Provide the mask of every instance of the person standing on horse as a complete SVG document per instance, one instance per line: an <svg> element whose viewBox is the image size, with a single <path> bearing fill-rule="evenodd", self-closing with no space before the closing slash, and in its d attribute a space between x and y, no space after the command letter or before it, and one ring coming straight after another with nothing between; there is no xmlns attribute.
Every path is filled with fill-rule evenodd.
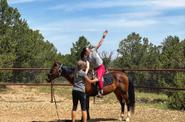
<svg viewBox="0 0 185 122"><path fill-rule="evenodd" d="M74 81L72 94L73 106L71 115L72 117L72 122L75 122L76 113L78 102L79 101L80 101L82 113L83 122L86 122L87 118L86 105L86 99L85 86L85 82L88 82L93 83L98 81L98 79L96 78L92 79L94 80L89 79L89 78L85 72L83 71L85 70L87 66L86 67L86 62L85 62L81 60L79 61L78 61L76 70L75 75Z"/></svg>
<svg viewBox="0 0 185 122"><path fill-rule="evenodd" d="M90 49L87 47L83 48L82 52L81 53L81 59L86 61L87 62L87 66L86 73L88 72L89 68L88 61L90 64L96 72L99 82L98 83L99 86L98 97L102 97L103 91L103 83L102 79L104 74L105 74L105 67L103 63L103 61L99 54L98 55L98 50L99 48L102 44L105 38L108 33L107 29L103 34L102 38L101 39L97 45L97 46L91 49Z"/></svg>

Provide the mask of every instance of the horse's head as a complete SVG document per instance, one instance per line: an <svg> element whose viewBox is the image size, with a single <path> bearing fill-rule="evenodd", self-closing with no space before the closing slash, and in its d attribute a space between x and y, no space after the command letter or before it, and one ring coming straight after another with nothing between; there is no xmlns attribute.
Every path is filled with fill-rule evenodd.
<svg viewBox="0 0 185 122"><path fill-rule="evenodd" d="M53 65L50 70L49 75L48 73L48 78L46 79L49 83L50 82L59 77L62 76L72 81L74 74L73 76L75 69L74 67L64 66L64 65L60 63L55 61Z"/></svg>
<svg viewBox="0 0 185 122"><path fill-rule="evenodd" d="M53 65L50 70L49 75L48 73L48 78L46 79L49 83L50 82L57 78L61 76L62 70L61 72L62 68L61 70L62 64L60 63L55 61Z"/></svg>

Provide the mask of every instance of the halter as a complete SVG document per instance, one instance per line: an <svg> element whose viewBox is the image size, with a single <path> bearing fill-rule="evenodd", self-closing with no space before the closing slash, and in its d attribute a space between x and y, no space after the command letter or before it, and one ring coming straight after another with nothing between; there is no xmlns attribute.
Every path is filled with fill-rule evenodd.
<svg viewBox="0 0 185 122"><path fill-rule="evenodd" d="M63 64L62 63L58 69L58 75L61 76L62 72L62 68Z"/></svg>

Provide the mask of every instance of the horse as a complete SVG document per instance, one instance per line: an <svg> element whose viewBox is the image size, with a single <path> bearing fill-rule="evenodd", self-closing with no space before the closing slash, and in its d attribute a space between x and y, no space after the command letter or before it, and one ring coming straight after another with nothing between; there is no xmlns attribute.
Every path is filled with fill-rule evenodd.
<svg viewBox="0 0 185 122"><path fill-rule="evenodd" d="M131 113L134 113L135 107L135 95L134 86L132 82L130 82L126 73L121 71L111 71L110 74L112 75L113 79L112 78L112 83L104 87L103 88L103 95L106 95L112 92L114 92L115 95L121 106L121 113L120 117L122 121L123 120L129 121L131 117ZM47 80L48 82L52 82L55 79L60 77L61 76L63 77L73 85L73 83L75 75L75 69L74 67L70 67L63 64L55 61L50 70L48 76ZM97 92L95 92L96 90L93 83L90 83L86 82L85 85L85 91L87 94L87 116L88 120L90 119L89 108L89 97L91 96L95 96ZM125 104L126 102L127 110L127 114L124 118Z"/></svg>

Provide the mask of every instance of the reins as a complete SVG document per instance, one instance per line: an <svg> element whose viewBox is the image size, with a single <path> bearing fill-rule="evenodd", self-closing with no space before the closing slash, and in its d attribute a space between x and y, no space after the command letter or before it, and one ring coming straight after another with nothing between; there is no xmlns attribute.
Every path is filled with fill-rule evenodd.
<svg viewBox="0 0 185 122"><path fill-rule="evenodd" d="M59 119L58 107L56 102L56 98L55 98L53 86L54 82L52 80L51 83L51 90L53 94L53 98L52 97L51 104L53 101L54 98L54 100L56 112L58 119L59 121L60 117Z"/></svg>
<svg viewBox="0 0 185 122"><path fill-rule="evenodd" d="M58 119L59 121L60 117L59 119L58 106L57 105L55 96L53 87L54 85L53 86L54 82L55 81L51 81L51 90L52 98L51 102L53 102L53 100L54 100L56 112ZM58 69L58 75L61 76L61 72L62 74L61 69L63 65L62 63Z"/></svg>

